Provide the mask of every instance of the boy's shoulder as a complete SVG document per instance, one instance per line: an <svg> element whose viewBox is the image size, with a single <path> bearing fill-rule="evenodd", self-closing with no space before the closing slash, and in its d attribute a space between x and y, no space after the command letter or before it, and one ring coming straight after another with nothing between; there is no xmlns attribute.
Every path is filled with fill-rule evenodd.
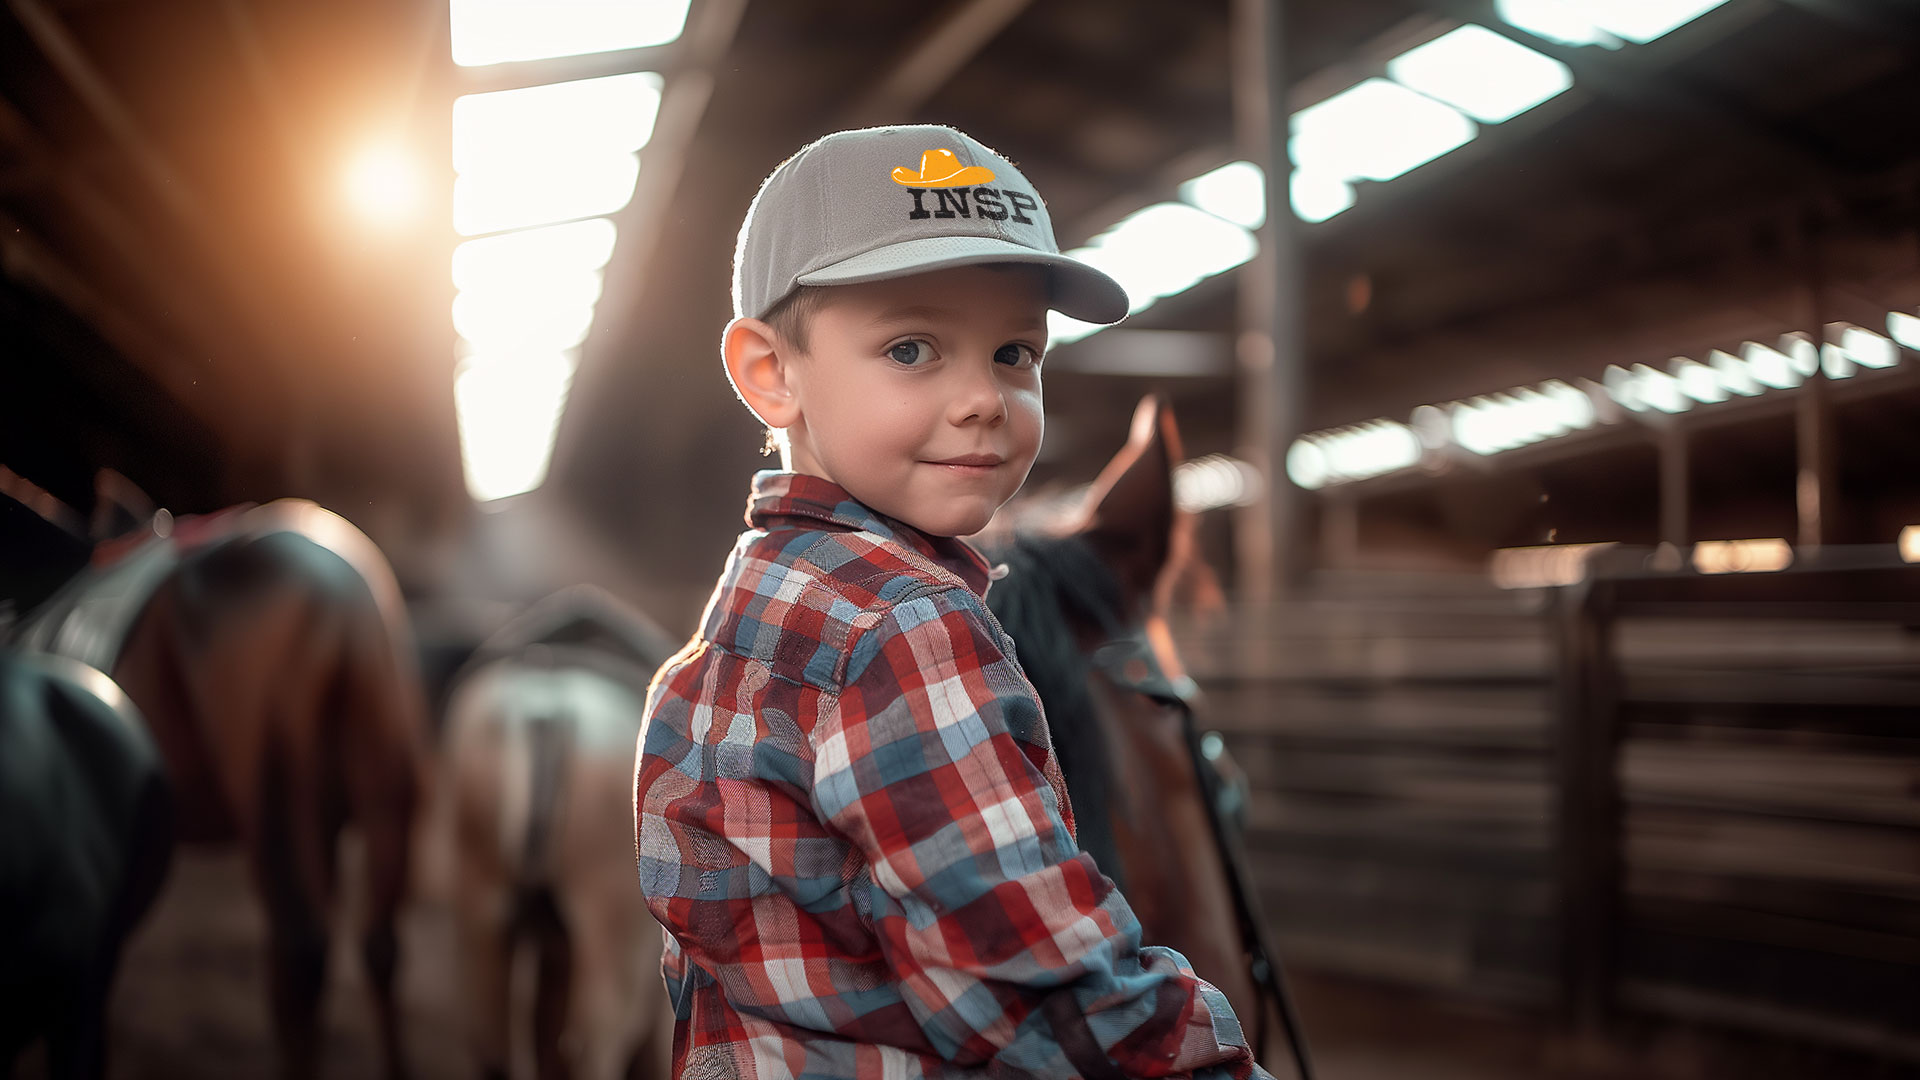
<svg viewBox="0 0 1920 1080"><path fill-rule="evenodd" d="M740 657L768 665L771 673L833 692L842 686L854 644L867 632L885 623L902 603L930 597L941 607L968 611L985 606L957 574L892 538L873 531L801 527L743 533L717 586L701 636L714 645Z"/></svg>

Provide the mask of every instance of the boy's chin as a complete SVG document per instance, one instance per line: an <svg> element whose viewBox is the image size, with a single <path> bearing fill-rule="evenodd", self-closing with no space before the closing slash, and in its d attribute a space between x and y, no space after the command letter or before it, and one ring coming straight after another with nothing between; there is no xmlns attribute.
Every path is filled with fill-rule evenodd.
<svg viewBox="0 0 1920 1080"><path fill-rule="evenodd" d="M928 535L942 537L969 536L979 532L989 524L997 507L988 505L983 501L980 507L948 505L900 517L908 524Z"/></svg>

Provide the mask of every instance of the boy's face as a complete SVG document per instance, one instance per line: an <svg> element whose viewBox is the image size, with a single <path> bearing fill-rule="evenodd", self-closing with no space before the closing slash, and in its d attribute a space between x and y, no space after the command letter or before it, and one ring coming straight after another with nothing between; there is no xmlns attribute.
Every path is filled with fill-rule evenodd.
<svg viewBox="0 0 1920 1080"><path fill-rule="evenodd" d="M977 533L1024 482L1040 446L1043 420L1040 360L1046 341L1047 285L1044 270L1020 266L973 266L924 273L894 280L832 287L809 324L809 350L788 368L800 418L787 428L793 469L829 479L872 508L935 536Z"/></svg>

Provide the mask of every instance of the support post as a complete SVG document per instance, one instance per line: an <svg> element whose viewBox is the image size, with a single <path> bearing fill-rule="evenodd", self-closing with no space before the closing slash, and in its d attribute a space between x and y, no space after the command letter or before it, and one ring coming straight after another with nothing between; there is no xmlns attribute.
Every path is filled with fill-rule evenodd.
<svg viewBox="0 0 1920 1080"><path fill-rule="evenodd" d="M1671 545L1676 552L1684 552L1691 541L1690 505L1691 497L1690 474L1690 444L1688 434L1676 424L1670 424L1661 432L1658 449L1659 459L1659 537L1661 543Z"/></svg>
<svg viewBox="0 0 1920 1080"><path fill-rule="evenodd" d="M1239 453L1258 468L1267 481L1262 499L1241 511L1236 522L1237 582L1241 603L1261 607L1295 591L1307 566L1302 519L1306 498L1285 475L1287 449L1302 429L1305 386L1302 281L1296 222L1290 204L1288 80L1284 52L1284 0L1233 0L1233 85L1236 139L1246 159L1259 164L1266 178L1266 213L1256 257L1239 274Z"/></svg>
<svg viewBox="0 0 1920 1080"><path fill-rule="evenodd" d="M1807 557L1815 556L1823 545L1834 542L1837 534L1837 449L1829 382L1822 363L1817 363L1795 397L1797 548ZM1800 233L1800 257L1807 277L1802 310L1818 357L1824 360L1827 338L1827 315L1817 223L1804 221Z"/></svg>
<svg viewBox="0 0 1920 1080"><path fill-rule="evenodd" d="M1592 580L1559 591L1554 756L1556 804L1554 838L1559 918L1561 1012L1564 1020L1580 1037L1597 1038L1603 1033L1613 1001L1621 880L1621 797L1618 774L1619 719L1617 713L1618 674L1612 653L1613 585L1605 580Z"/></svg>
<svg viewBox="0 0 1920 1080"><path fill-rule="evenodd" d="M1797 396L1795 420L1797 453L1796 500L1798 527L1797 548L1812 556L1824 545L1833 542L1836 506L1836 446L1829 387L1824 373L1815 372L1800 389ZM1825 348L1824 334L1816 331L1814 337L1817 347Z"/></svg>
<svg viewBox="0 0 1920 1080"><path fill-rule="evenodd" d="M1359 510L1356 500L1338 493L1322 498L1320 506L1318 552L1320 564L1326 567L1349 569L1356 565L1359 545Z"/></svg>

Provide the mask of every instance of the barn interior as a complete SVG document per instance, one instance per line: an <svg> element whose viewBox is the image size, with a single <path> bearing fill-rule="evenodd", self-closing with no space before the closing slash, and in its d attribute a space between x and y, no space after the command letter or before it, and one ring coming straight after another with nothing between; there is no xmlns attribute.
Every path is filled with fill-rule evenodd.
<svg viewBox="0 0 1920 1080"><path fill-rule="evenodd" d="M1122 279L1135 310L1114 329L1057 324L1046 367L1047 441L1026 487L1036 514L1070 507L1127 439L1137 402L1153 393L1172 408L1185 453L1174 490L1206 574L1176 593L1169 621L1202 707L1249 783L1244 841L1258 897L1325 1076L1903 1075L1920 1068L1920 565L1920 9L1905 0L1066 0L636 0L629 4L8 0L0 34L0 594L28 613L120 528L295 496L340 513L380 545L404 589L433 696L479 643L533 601L576 583L602 586L680 640L693 630L734 535L763 438L717 364L739 219L768 171L822 133L883 123L949 123L996 147L1044 190L1060 244ZM227 1076L176 1033L198 1020L130 1026L145 1061ZM166 975L135 965L122 997L166 999ZM420 1063L455 1074L458 1042Z"/></svg>

